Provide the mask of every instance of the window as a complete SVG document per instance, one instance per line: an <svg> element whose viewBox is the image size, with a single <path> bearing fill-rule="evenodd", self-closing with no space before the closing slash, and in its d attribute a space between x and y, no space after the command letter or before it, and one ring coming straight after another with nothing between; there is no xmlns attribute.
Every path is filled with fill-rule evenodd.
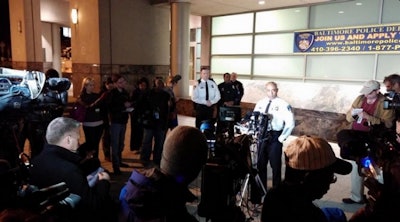
<svg viewBox="0 0 400 222"><path fill-rule="evenodd" d="M286 78L296 80L301 79L305 81L309 80L316 81L364 81L368 79L382 79L390 73L400 73L400 68L396 65L400 59L400 55L386 52L363 54L352 53L330 54L325 53L315 54L293 54L294 40L294 32L309 29L327 29L335 27L344 27L399 23L398 14L400 7L400 1L380 0L358 0L333 3L328 3L304 7L264 11L215 17L212 18L211 42L211 73L219 75L234 70L243 75L248 75L250 79L258 79L271 77Z"/></svg>

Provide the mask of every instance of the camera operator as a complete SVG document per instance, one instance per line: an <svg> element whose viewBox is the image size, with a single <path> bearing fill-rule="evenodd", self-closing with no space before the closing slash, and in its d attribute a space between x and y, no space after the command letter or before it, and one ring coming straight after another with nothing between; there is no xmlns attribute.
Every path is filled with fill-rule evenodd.
<svg viewBox="0 0 400 222"><path fill-rule="evenodd" d="M365 204L363 178L358 173L356 161L367 152L365 145L366 143L370 142L372 134L370 136L371 127L375 125L381 125L387 129L391 129L395 116L394 110L388 109L384 109L384 104L385 96L380 93L380 83L374 80L365 82L360 92L361 94L354 100L350 110L346 114L346 119L351 125L351 129L345 129L340 131L337 135L338 144L340 148L340 153L341 157L350 160L353 166L351 177L351 194L349 198L343 198L342 201L347 204Z"/></svg>
<svg viewBox="0 0 400 222"><path fill-rule="evenodd" d="M400 118L400 75L396 74L392 74L390 75L385 77L383 81L384 85L385 83L387 93L384 95L388 97L385 101L384 109L395 109L396 119Z"/></svg>
<svg viewBox="0 0 400 222"><path fill-rule="evenodd" d="M37 155L42 151L45 141L45 135L46 129L51 120L57 117L62 116L65 108L67 104L67 91L69 87L61 91L57 91L51 88L49 81L50 81L50 78L59 78L59 73L54 69L50 69L45 72L46 78L46 82L44 86L41 94L37 99L32 102L33 112L29 112L24 128L24 133L26 137L29 141L30 147L30 156L33 157ZM56 97L52 97L53 93Z"/></svg>
<svg viewBox="0 0 400 222"><path fill-rule="evenodd" d="M374 222L387 221L392 222L400 220L400 215L398 211L400 208L400 157L399 153L400 147L400 121L399 118L396 122L396 132L395 139L389 139L390 143L386 142L380 146L375 147L375 152L369 154L368 158L374 160L375 167L382 169L381 175L383 176L383 181L380 181L371 174L365 173L367 177L364 183L369 189L368 194L370 196L366 205L353 214L349 221L350 222ZM363 161L359 161L358 164L360 168L367 167ZM384 141L393 136L394 135L389 135Z"/></svg>
<svg viewBox="0 0 400 222"><path fill-rule="evenodd" d="M0 150L0 158L6 159L13 168L17 164L18 154L22 152L26 140L28 137L31 148L31 155L34 156L40 152L44 143L44 134L48 123L54 118L63 114L64 107L67 103L67 91L70 86L70 81L65 78L59 78L57 71L51 69L45 74L41 72L33 71L26 71L3 68L0 68L0 88L2 89L0 93L0 138L3 142L3 146Z"/></svg>
<svg viewBox="0 0 400 222"><path fill-rule="evenodd" d="M97 174L98 180L94 186L90 187L85 173L81 170L80 165L82 158L77 152L79 147L80 131L81 126L79 122L70 118L62 117L58 117L51 121L47 128L46 135L47 143L41 153L32 160L32 166L30 169L30 182L40 188L44 188L61 182L65 182L70 192L74 194L79 195L81 199L74 210L69 215L71 221L115 221L116 214L113 202L109 193L110 189L110 178L109 174L105 172L101 172Z"/></svg>

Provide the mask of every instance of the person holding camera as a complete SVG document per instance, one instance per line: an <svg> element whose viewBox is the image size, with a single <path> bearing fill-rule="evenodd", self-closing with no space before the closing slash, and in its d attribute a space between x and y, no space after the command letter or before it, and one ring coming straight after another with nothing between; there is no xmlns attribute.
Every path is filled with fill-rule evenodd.
<svg viewBox="0 0 400 222"><path fill-rule="evenodd" d="M391 222L400 221L400 215L398 211L400 208L400 202L398 201L400 198L400 151L400 119L396 119L396 130L395 135L391 132L380 137L376 139L382 142L377 144L372 151L368 156L357 163L359 166L360 170L366 178L363 183L368 187L368 200L365 206L356 211L349 220L349 222L374 222L387 221ZM371 169L377 169L378 167L382 172L378 171L376 176ZM363 161L366 159L372 161Z"/></svg>
<svg viewBox="0 0 400 222"><path fill-rule="evenodd" d="M400 119L400 106L399 108L400 100L400 75L398 74L389 74L391 75L385 77L383 81L383 82L386 87L386 91L388 92L384 95L388 97L385 106L386 107L390 109L395 109L396 119ZM396 105L393 107L394 103Z"/></svg>
<svg viewBox="0 0 400 222"><path fill-rule="evenodd" d="M353 169L351 175L351 194L349 198L343 198L342 201L347 204L365 204L363 178L358 173L356 161L366 153L366 149L365 144L368 144L374 135L370 135L371 128L379 124L388 129L392 127L395 116L394 110L390 109L384 109L384 104L385 96L380 93L380 83L374 80L370 80L365 82L360 92L361 94L354 100L350 109L346 114L346 119L351 125L351 129L345 129L338 132L337 137L338 144L340 148L340 153L341 157L350 160L353 166Z"/></svg>
<svg viewBox="0 0 400 222"><path fill-rule="evenodd" d="M93 187L90 187L87 176L81 168L81 162L83 159L78 153L80 137L80 131L81 123L71 118L63 117L58 117L51 121L47 127L46 136L47 143L44 147L42 152L32 159L32 166L29 171L30 175L30 183L38 187L39 189L48 187L58 183L65 182L68 189L71 194L76 194L81 198L78 203L74 203L75 209L71 204L71 214L67 215L69 217L67 221L115 221L116 217L116 206L110 194L110 175L106 172L100 172L96 174L97 181Z"/></svg>

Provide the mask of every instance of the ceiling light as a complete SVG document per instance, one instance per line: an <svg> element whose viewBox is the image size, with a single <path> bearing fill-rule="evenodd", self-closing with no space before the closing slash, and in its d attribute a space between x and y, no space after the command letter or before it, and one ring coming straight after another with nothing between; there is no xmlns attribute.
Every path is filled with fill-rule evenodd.
<svg viewBox="0 0 400 222"><path fill-rule="evenodd" d="M260 5L264 5L265 3L265 1L263 0L259 0L258 3Z"/></svg>

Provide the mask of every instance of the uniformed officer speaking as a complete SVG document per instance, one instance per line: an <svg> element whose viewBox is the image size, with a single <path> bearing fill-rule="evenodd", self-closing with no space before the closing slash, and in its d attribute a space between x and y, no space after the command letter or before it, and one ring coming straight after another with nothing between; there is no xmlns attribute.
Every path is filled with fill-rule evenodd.
<svg viewBox="0 0 400 222"><path fill-rule="evenodd" d="M193 89L192 100L196 106L196 127L199 128L203 120L209 120L213 119L214 107L213 105L219 101L221 97L218 88L217 84L213 81L209 79L210 71L205 68L201 68L201 79L197 86Z"/></svg>
<svg viewBox="0 0 400 222"><path fill-rule="evenodd" d="M260 140L258 148L258 159L257 166L260 178L266 188L267 186L267 165L269 160L272 169L273 179L273 187L276 187L281 181L282 150L283 142L291 133L295 126L294 114L293 114L291 106L285 101L277 96L278 90L277 84L274 82L266 82L266 89L267 97L257 102L253 112L259 112L262 114L268 113L269 120L266 125L260 127L265 127L268 132L268 138L259 138Z"/></svg>

